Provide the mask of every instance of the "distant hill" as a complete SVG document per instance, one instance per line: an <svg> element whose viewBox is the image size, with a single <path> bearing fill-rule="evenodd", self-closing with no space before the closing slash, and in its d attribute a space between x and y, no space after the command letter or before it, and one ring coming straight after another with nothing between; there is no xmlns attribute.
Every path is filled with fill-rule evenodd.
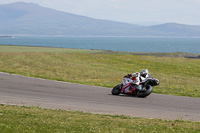
<svg viewBox="0 0 200 133"><path fill-rule="evenodd" d="M200 26L195 26L187 25L172 23L165 24L152 26L142 26L131 24L111 21L96 19L64 12L48 8L42 7L36 4L30 3L19 2L10 4L0 5L0 34L5 35L54 35L77 36L158 36L193 37L200 37Z"/></svg>
<svg viewBox="0 0 200 133"><path fill-rule="evenodd" d="M156 31L157 33L154 35L162 34L160 35L167 36L175 36L190 37L200 37L200 26L191 25L187 25L175 23L167 23L165 24L157 25L153 26L149 26L148 29L152 31Z"/></svg>

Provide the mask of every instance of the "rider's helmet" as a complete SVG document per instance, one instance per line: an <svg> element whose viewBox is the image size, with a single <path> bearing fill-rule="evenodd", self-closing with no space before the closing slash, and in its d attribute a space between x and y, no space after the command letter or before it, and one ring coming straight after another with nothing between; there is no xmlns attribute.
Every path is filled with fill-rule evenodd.
<svg viewBox="0 0 200 133"><path fill-rule="evenodd" d="M141 76L146 77L147 73L148 75L149 73L148 69L143 69L141 73Z"/></svg>

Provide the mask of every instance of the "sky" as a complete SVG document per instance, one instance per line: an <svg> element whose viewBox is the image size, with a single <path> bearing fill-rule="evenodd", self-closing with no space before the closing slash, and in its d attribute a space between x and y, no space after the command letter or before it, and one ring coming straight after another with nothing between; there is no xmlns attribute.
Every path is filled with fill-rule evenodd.
<svg viewBox="0 0 200 133"><path fill-rule="evenodd" d="M134 24L147 25L151 25L165 23L169 23L171 22L185 24L196 25L200 25L200 0L0 0L0 4L7 4L17 2L26 2L30 3L30 2L38 4L42 6L58 10L75 14L80 15L86 16L98 19L110 20L114 21L130 23Z"/></svg>

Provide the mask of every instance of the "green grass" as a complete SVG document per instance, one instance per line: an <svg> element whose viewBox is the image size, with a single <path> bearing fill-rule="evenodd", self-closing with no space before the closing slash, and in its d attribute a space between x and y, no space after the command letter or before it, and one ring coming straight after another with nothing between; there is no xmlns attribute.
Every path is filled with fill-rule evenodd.
<svg viewBox="0 0 200 133"><path fill-rule="evenodd" d="M103 133L107 132L114 133L147 133L172 133L170 132L177 133L195 133L200 132L200 122L194 122L182 120L171 120L149 119L137 118L125 116L119 116L115 115L113 116L109 115L105 115L86 113L75 111L53 110L47 109L43 109L36 107L20 107L16 106L0 105L0 132L3 133L35 133L35 132L39 133L48 132L55 133L57 132L62 133L66 132L77 133L81 132L88 133Z"/></svg>
<svg viewBox="0 0 200 133"><path fill-rule="evenodd" d="M104 52L100 50L91 50L75 49L71 49L59 48L43 47L36 47L38 46L34 47L19 46L9 45L0 45L0 52L52 52L61 53L59 52L66 53L80 52L85 53L95 53Z"/></svg>
<svg viewBox="0 0 200 133"><path fill-rule="evenodd" d="M121 83L121 78L128 73L140 71L145 68L149 69L152 76L160 80L160 85L155 87L154 88L153 92L156 93L186 96L195 97L200 97L200 59L189 59L181 57L160 57L148 55L133 55L133 53L125 53L108 51L88 50L65 49L61 48L53 48L31 47L12 46L8 46L0 45L0 71L5 72L28 76L68 82L78 83L97 86L109 87L113 87L116 85Z"/></svg>

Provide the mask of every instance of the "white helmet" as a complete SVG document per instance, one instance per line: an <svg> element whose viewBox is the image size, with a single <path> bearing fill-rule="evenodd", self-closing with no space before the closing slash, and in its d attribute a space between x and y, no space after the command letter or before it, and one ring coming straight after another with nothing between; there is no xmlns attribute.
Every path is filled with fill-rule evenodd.
<svg viewBox="0 0 200 133"><path fill-rule="evenodd" d="M146 76L148 73L149 75L149 73L148 69L143 69L141 73L142 76Z"/></svg>

